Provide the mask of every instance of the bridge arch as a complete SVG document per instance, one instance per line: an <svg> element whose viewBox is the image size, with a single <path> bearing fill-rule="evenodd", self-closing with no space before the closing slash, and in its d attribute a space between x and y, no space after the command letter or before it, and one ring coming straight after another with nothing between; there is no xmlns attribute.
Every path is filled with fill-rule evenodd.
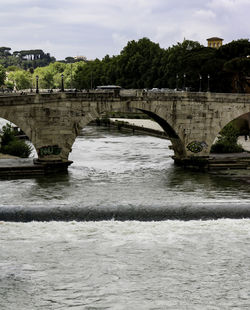
<svg viewBox="0 0 250 310"><path fill-rule="evenodd" d="M142 112L147 115L160 125L162 127L172 144L172 148L174 152L176 158L181 158L186 156L185 146L184 145L182 141L172 126L170 126L168 122L152 111L139 108L135 108L133 109ZM91 111L81 118L79 122L75 124L75 133L73 138L72 136L71 145L71 149L73 145L73 142L74 144L76 138L80 133L81 130L91 122L95 120L103 115L103 113L109 112L113 112L117 109L108 108L106 107L99 110L92 108ZM130 111L130 107L126 107L129 109Z"/></svg>
<svg viewBox="0 0 250 310"><path fill-rule="evenodd" d="M0 113L0 118L4 119L7 122L9 122L13 124L22 130L32 143L31 138L31 133L32 131L28 123L24 122L22 117L18 117L20 116L13 114L15 113L11 113L11 115L8 113Z"/></svg>
<svg viewBox="0 0 250 310"><path fill-rule="evenodd" d="M225 126L234 121L236 121L240 119L244 120L244 116L246 117L245 119L248 123L249 125L250 117L250 111L246 111L250 109L249 108L248 106L247 108L238 110L233 113L225 113L225 115L220 120L216 125L215 123L214 129L215 130L211 131L211 137L209 145L209 153L216 138ZM249 128L250 130L250 125Z"/></svg>
<svg viewBox="0 0 250 310"><path fill-rule="evenodd" d="M186 154L185 147L183 143L172 126L171 127L167 121L156 114L150 111L142 110L143 109L138 109L150 117L162 127L165 132L172 143L172 147L176 157L179 158L186 157Z"/></svg>
<svg viewBox="0 0 250 310"><path fill-rule="evenodd" d="M239 114L241 113L236 113L233 117L229 115L222 120L217 124L221 125L217 128L212 137L213 140L210 146L210 151L213 144L216 140L220 133L226 126L232 122L238 123L238 126L240 126L240 123L244 123L247 124L248 129L248 133L249 135L250 123L250 111L245 113ZM237 124L236 125L237 127Z"/></svg>

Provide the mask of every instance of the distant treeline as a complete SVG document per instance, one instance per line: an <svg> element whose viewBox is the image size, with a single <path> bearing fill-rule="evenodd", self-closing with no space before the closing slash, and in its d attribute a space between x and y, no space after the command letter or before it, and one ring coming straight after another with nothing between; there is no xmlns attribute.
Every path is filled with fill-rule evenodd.
<svg viewBox="0 0 250 310"><path fill-rule="evenodd" d="M11 54L11 48L9 47L0 47L0 64L4 66L6 68L10 66L17 66L21 68L26 70L32 68L47 66L51 62L55 61L55 57L51 57L49 53L44 53L43 50L38 49L34 50L27 50L15 51Z"/></svg>
<svg viewBox="0 0 250 310"><path fill-rule="evenodd" d="M143 38L138 41L130 41L118 56L106 56L101 61L97 59L81 67L75 72L74 83L77 88L89 88L92 86L114 84L119 85L125 88L162 88L179 89L188 88L193 91L205 91L209 88L213 92L250 92L250 43L248 39L241 39L222 46L218 49L203 46L197 42L188 40L184 41L166 49L161 48L158 44L152 42L147 38Z"/></svg>
<svg viewBox="0 0 250 310"><path fill-rule="evenodd" d="M39 76L39 85L43 88L60 88L62 73L66 88L89 89L101 85L119 85L124 88L153 88L188 89L192 91L205 91L210 90L214 92L250 92L250 43L248 39L240 39L224 45L217 49L203 46L195 41L186 40L166 49L161 48L158 44L151 41L147 38L143 38L137 41L130 41L117 56L106 56L101 60L75 62L74 57L67 57L63 62L55 62L54 58L40 50L22 51L11 54L9 48L0 47L0 63L5 67L5 71L13 72L8 78L8 83L12 82L17 85L24 75L19 69L26 69L30 76L26 75L26 88L34 87L35 75ZM4 68L0 66L0 85L7 82L3 72L1 81L1 72ZM14 59L17 63L5 62L9 59ZM22 89L24 84L20 83L17 88Z"/></svg>
<svg viewBox="0 0 250 310"><path fill-rule="evenodd" d="M55 57L50 56L50 53L45 53L42 49L27 50L13 51L15 52L11 53L11 48L9 47L0 47L0 64L4 66L6 68L10 66L17 66L20 68L25 70L29 69L34 69L38 67L43 67L48 65L51 63L56 61ZM65 58L65 60L61 60L60 62L68 63L72 63L77 62L82 60L82 57L76 58L70 56Z"/></svg>

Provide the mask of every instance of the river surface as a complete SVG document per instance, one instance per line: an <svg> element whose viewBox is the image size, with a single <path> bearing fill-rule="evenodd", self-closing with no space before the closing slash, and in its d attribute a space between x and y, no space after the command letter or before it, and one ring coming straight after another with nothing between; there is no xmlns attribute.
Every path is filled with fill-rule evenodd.
<svg viewBox="0 0 250 310"><path fill-rule="evenodd" d="M250 207L250 191L248 183L205 173L189 172L174 166L168 140L148 136L110 131L104 128L88 126L77 139L73 147L71 158L74 162L70 167L68 174L5 180L0 180L1 206L13 210L17 208L34 210L47 209L99 210L98 221L4 222L0 222L0 309L8 310L59 309L180 309L250 309L250 220L226 218L215 220L197 220L183 221L179 219L156 221L150 220L151 210L177 210L184 205L187 213L188 208L219 209ZM145 215L147 221L127 221L125 214L139 211ZM113 210L114 218L108 221L100 220L105 210ZM116 210L122 210L125 215L121 222L115 219Z"/></svg>

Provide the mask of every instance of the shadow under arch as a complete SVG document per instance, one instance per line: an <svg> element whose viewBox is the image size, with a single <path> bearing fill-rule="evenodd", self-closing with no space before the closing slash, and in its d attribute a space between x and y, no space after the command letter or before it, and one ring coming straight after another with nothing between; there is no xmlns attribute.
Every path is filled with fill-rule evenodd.
<svg viewBox="0 0 250 310"><path fill-rule="evenodd" d="M140 111L146 114L147 115L160 125L163 129L172 143L173 150L177 158L181 158L186 157L186 153L185 148L183 143L175 131L168 123L168 122L154 113L153 112L141 109L137 109Z"/></svg>

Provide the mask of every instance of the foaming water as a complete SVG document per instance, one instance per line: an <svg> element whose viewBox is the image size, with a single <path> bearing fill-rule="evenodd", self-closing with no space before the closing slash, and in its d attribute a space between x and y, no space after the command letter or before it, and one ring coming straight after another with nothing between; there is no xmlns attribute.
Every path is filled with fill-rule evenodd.
<svg viewBox="0 0 250 310"><path fill-rule="evenodd" d="M249 309L249 278L250 220L219 220L217 221L194 221L184 222L174 221L152 222L95 222L81 223L71 222L67 223L59 222L22 224L5 222L0 224L0 239L1 243L0 262L0 307L8 310L19 309L162 309Z"/></svg>
<svg viewBox="0 0 250 310"><path fill-rule="evenodd" d="M58 175L8 180L1 180L0 233L0 309L10 310L79 309L113 309L117 310L160 309L193 310L250 309L249 285L250 281L249 263L250 241L250 220L234 218L249 217L249 188L246 183L203 173L185 171L174 166L169 148L170 141L151 137L110 132L103 128L87 127L75 142L70 159L74 161L67 175ZM235 219L222 219L228 216Z"/></svg>

